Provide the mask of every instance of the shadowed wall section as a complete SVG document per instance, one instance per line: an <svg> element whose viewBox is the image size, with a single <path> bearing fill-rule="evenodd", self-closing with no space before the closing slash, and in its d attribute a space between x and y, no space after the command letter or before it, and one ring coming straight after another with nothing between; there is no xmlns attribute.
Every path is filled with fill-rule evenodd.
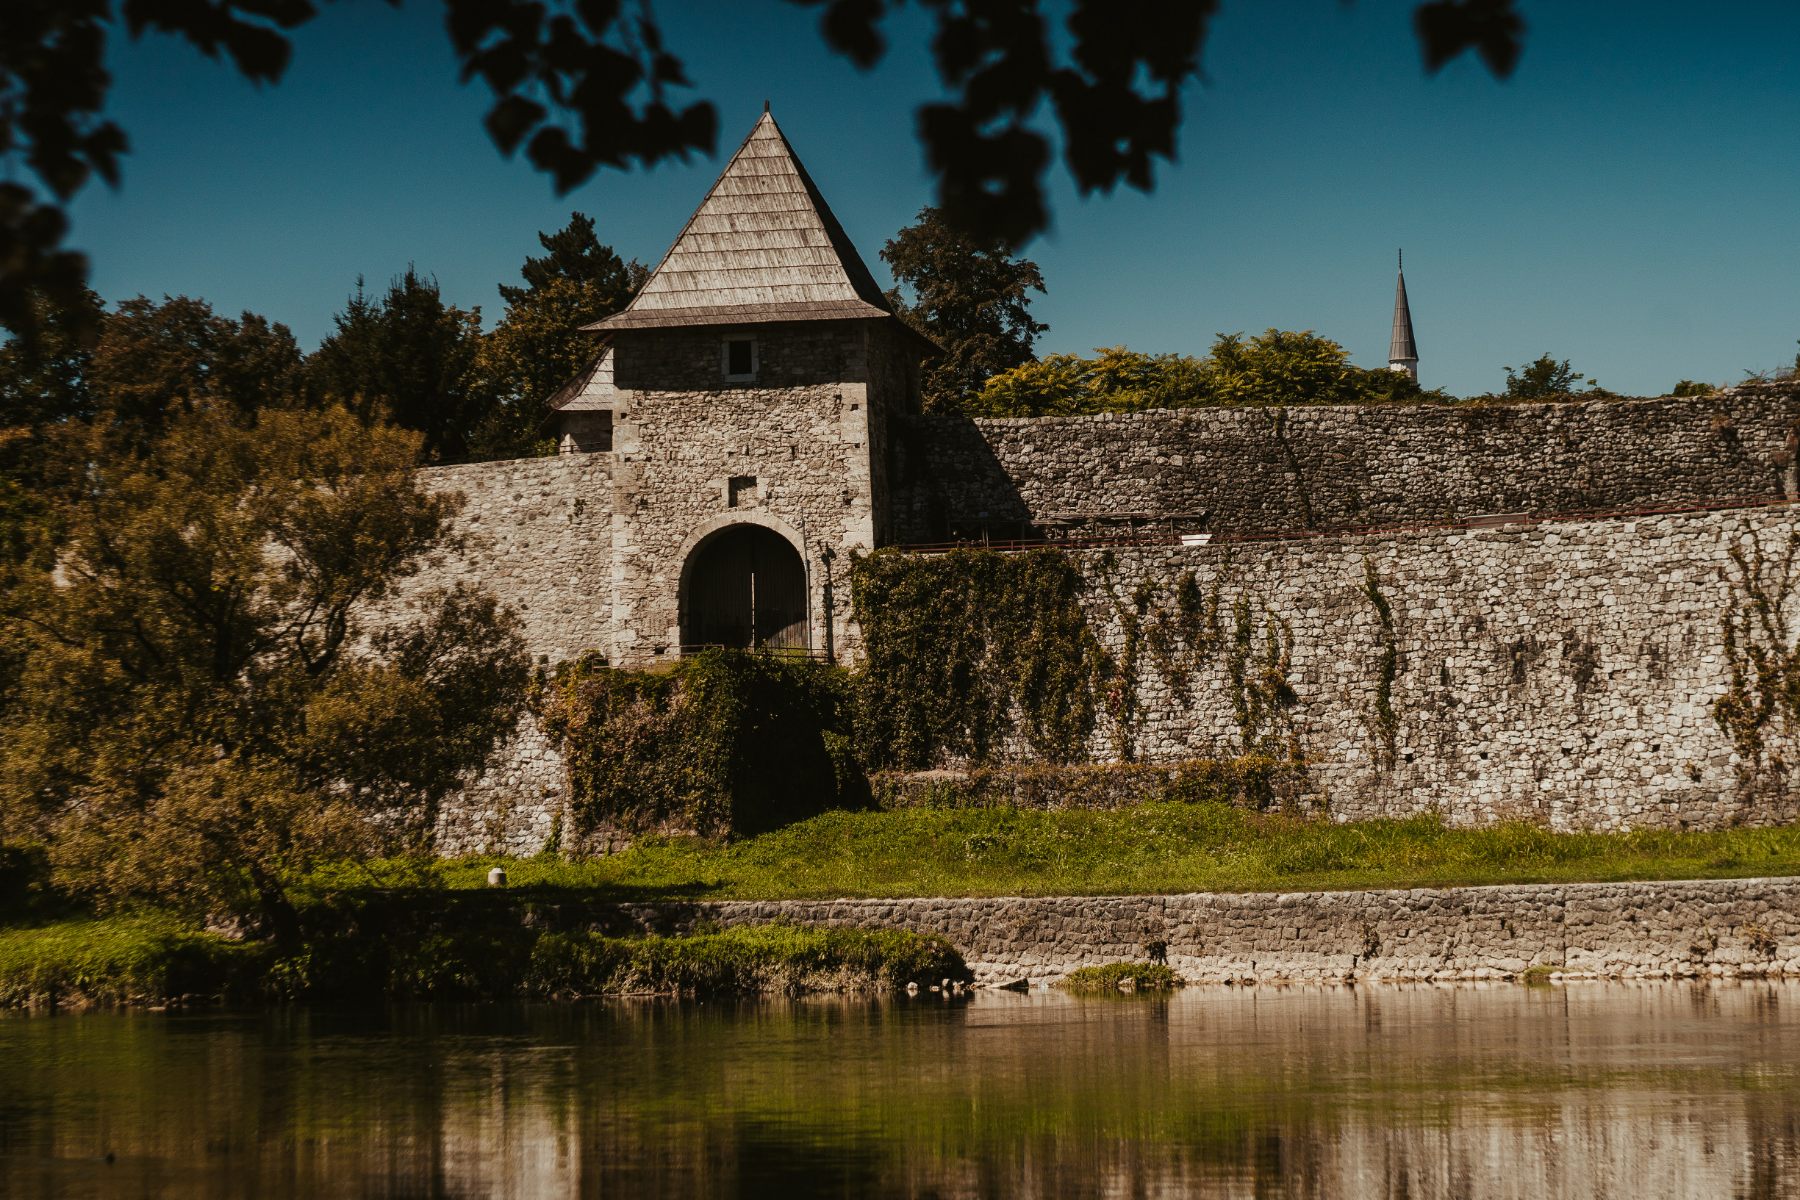
<svg viewBox="0 0 1800 1200"><path fill-rule="evenodd" d="M1790 385L1751 385L1712 397L1503 405L1415 405L1192 409L1030 419L907 418L897 423L893 444L895 540L903 544L937 542L956 535L1015 537L1019 528L1075 516L1132 514L1151 518L1205 513L1205 528L1221 533L1258 534L1448 522L1496 512L1572 513L1694 505L1726 499L1796 495L1795 457L1800 396Z"/></svg>

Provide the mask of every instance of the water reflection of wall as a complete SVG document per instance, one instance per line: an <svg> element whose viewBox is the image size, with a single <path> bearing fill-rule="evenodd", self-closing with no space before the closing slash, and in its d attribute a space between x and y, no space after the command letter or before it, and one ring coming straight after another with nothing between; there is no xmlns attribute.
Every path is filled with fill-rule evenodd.
<svg viewBox="0 0 1800 1200"><path fill-rule="evenodd" d="M1800 1178L1800 985L1606 985L1559 988L1195 989L1167 1001L1075 1001L1056 995L722 1006L674 1005L183 1019L112 1015L0 1021L9 1092L0 1110L0 1194L117 1193L156 1195L865 1195L869 1196L1176 1195L1455 1197L1795 1195Z"/></svg>

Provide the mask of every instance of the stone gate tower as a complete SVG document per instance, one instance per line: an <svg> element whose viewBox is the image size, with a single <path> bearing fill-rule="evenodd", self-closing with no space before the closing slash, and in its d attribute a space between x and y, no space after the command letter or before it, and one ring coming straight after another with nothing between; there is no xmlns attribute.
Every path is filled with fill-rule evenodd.
<svg viewBox="0 0 1800 1200"><path fill-rule="evenodd" d="M935 348L897 317L770 114L765 111L629 308L589 327L603 336L601 355L587 378L565 391L557 406L564 451L610 449L614 456L612 497L611 662L646 666L704 645L780 647L841 656L850 648L847 575L849 552L874 548L889 539L884 446L889 416L917 409L919 362Z"/></svg>

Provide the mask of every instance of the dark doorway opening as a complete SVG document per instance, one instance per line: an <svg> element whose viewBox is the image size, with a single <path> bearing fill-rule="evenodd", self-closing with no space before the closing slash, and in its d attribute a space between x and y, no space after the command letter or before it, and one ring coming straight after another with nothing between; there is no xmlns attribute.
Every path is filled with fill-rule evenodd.
<svg viewBox="0 0 1800 1200"><path fill-rule="evenodd" d="M680 613L683 649L711 646L804 650L808 648L807 595L804 562L786 538L760 525L734 525L707 538L692 552L684 576Z"/></svg>

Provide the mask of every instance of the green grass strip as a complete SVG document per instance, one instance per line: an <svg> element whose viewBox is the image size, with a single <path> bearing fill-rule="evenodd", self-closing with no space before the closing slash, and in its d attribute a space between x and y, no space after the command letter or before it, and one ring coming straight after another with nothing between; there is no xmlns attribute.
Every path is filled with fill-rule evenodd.
<svg viewBox="0 0 1800 1200"><path fill-rule="evenodd" d="M1340 824L1250 812L1215 803L1159 803L1109 810L914 809L879 812L832 812L733 844L693 839L651 839L621 854L577 860L548 856L514 860L471 858L443 865L438 876L450 888L483 887L489 866L504 864L513 886L626 899L1165 894L1199 891L1298 891L1549 882L1591 882L1800 874L1800 827L1699 832L1557 833L1519 822L1481 829L1448 828L1433 816Z"/></svg>
<svg viewBox="0 0 1800 1200"><path fill-rule="evenodd" d="M162 915L92 917L0 930L0 1007L157 1004L185 996L242 1000L517 999L615 996L891 991L913 981L925 986L946 978L967 982L970 973L953 947L942 937L905 931L799 927L781 923L673 936L612 937L578 930L546 930L519 920L519 914L466 929L452 921L434 922L427 904L390 929L328 932L281 957L264 943L227 941Z"/></svg>
<svg viewBox="0 0 1800 1200"><path fill-rule="evenodd" d="M257 970L260 949L198 930L169 915L147 914L96 919L81 918L0 930L0 1006L156 1003L187 994L216 995L231 988L243 974Z"/></svg>

